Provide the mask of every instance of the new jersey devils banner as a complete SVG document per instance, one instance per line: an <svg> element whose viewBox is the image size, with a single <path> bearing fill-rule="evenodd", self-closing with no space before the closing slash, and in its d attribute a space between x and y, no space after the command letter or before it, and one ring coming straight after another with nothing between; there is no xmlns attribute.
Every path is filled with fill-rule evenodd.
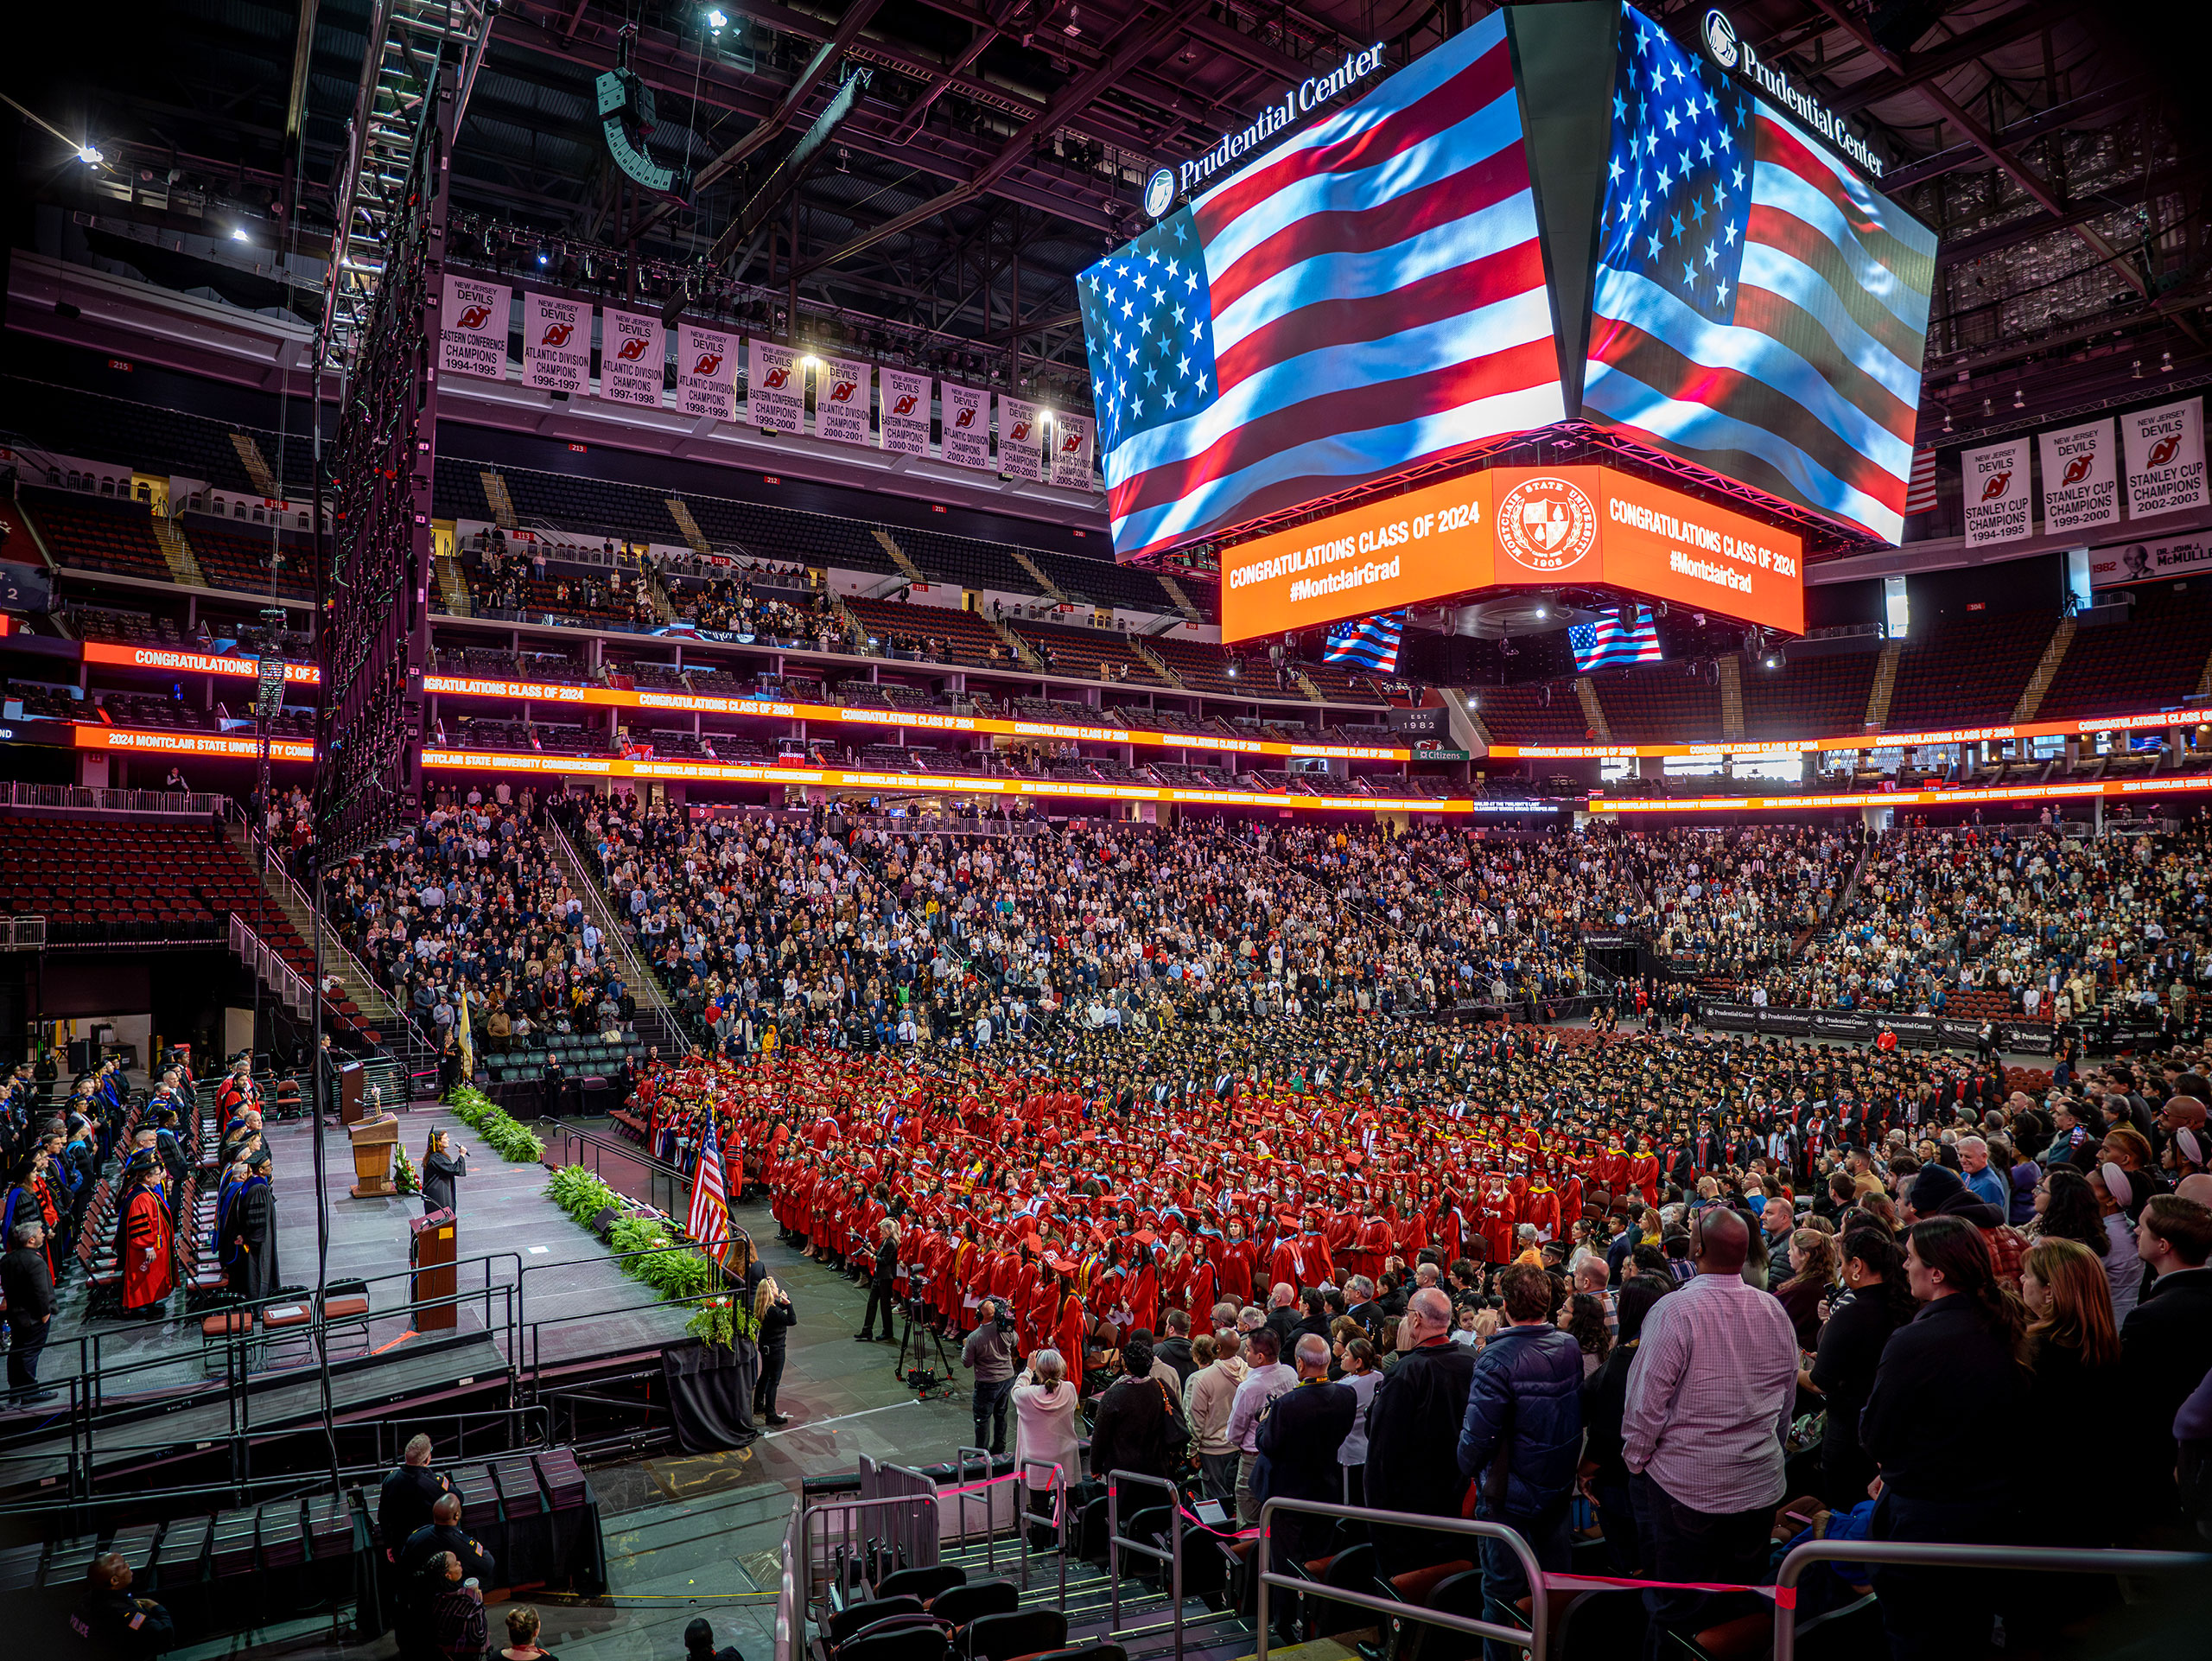
<svg viewBox="0 0 2212 1661"><path fill-rule="evenodd" d="M1049 481L1056 487L1087 491L1092 488L1092 456L1096 430L1094 418L1063 414L1058 417L1051 431L1052 452Z"/></svg>
<svg viewBox="0 0 2212 1661"><path fill-rule="evenodd" d="M867 361L823 359L816 382L816 428L817 437L850 444L868 445L874 442L870 429L870 410L873 389L873 366Z"/></svg>
<svg viewBox="0 0 2212 1661"><path fill-rule="evenodd" d="M592 328L592 309L588 303L531 294L525 296L524 383L530 387L580 396L588 390Z"/></svg>
<svg viewBox="0 0 2212 1661"><path fill-rule="evenodd" d="M1001 396L998 399L999 472L1011 478L1040 481L1043 476L1042 428L1038 406L1027 401Z"/></svg>
<svg viewBox="0 0 2212 1661"><path fill-rule="evenodd" d="M930 453L931 388L930 377L888 368L881 370L882 401L879 430L879 442L883 449L927 458Z"/></svg>
<svg viewBox="0 0 2212 1661"><path fill-rule="evenodd" d="M2120 518L2113 422L2110 418L2039 435L2042 507L2045 534L2056 534L2116 523Z"/></svg>
<svg viewBox="0 0 2212 1661"><path fill-rule="evenodd" d="M1962 453L1962 480L1966 544L1978 545L2024 538L2031 533L2028 445L2024 438Z"/></svg>
<svg viewBox="0 0 2212 1661"><path fill-rule="evenodd" d="M686 322L678 324L677 408L688 416L727 422L735 419L734 381L740 344L739 336L731 332L710 329Z"/></svg>
<svg viewBox="0 0 2212 1661"><path fill-rule="evenodd" d="M512 290L506 285L448 273L444 276L440 321L439 367L441 373L457 373L496 380L505 379Z"/></svg>
<svg viewBox="0 0 2212 1661"><path fill-rule="evenodd" d="M2202 398L2156 409L2126 413L2120 417L2124 441L2129 517L2138 518L2205 506L2208 500L2202 430Z"/></svg>
<svg viewBox="0 0 2212 1661"><path fill-rule="evenodd" d="M982 391L941 381L943 459L949 463L982 470L992 469L987 396Z"/></svg>
<svg viewBox="0 0 2212 1661"><path fill-rule="evenodd" d="M665 357L664 325L658 316L606 309L602 313L601 396L603 400L654 408L661 407Z"/></svg>
<svg viewBox="0 0 2212 1661"><path fill-rule="evenodd" d="M794 347L778 346L753 336L748 342L748 422L781 433L801 434L804 430L805 385L801 355Z"/></svg>

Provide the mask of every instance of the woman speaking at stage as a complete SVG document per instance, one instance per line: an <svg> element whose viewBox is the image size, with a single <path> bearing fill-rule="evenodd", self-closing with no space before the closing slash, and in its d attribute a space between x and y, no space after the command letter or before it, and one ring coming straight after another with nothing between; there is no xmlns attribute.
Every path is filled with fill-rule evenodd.
<svg viewBox="0 0 2212 1661"><path fill-rule="evenodd" d="M423 1162L421 1186L426 1216L441 1209L451 1209L457 1214L457 1178L466 1175L467 1150L452 1140L444 1128L432 1130Z"/></svg>

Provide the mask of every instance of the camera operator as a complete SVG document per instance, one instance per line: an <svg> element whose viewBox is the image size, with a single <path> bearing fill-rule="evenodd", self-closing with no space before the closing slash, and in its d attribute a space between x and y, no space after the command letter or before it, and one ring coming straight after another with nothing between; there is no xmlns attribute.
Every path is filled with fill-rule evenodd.
<svg viewBox="0 0 2212 1661"><path fill-rule="evenodd" d="M966 1338L961 1355L962 1365L976 1372L973 1399L976 1448L987 1448L995 1455L1005 1453L1007 1409L1015 1375L1010 1339L1016 1322L1002 1300L987 1297L979 1311L979 1326Z"/></svg>

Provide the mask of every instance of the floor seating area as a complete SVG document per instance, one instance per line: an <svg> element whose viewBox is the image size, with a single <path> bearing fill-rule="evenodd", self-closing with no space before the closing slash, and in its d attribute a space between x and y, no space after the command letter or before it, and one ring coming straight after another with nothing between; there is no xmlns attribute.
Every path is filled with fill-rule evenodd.
<svg viewBox="0 0 2212 1661"><path fill-rule="evenodd" d="M230 911L251 912L257 879L238 850L213 826L77 820L12 815L0 818L0 903L14 913L45 915L49 940L66 943L219 938ZM271 903L264 921L290 927Z"/></svg>

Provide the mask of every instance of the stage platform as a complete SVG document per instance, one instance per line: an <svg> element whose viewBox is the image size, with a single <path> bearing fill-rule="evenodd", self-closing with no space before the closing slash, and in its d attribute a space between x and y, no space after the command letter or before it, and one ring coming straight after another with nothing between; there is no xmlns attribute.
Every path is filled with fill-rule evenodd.
<svg viewBox="0 0 2212 1661"><path fill-rule="evenodd" d="M685 1338L686 1311L664 1306L607 1257L606 1246L545 1197L546 1167L503 1161L442 1108L423 1103L402 1116L402 1142L418 1170L430 1130L442 1125L469 1151L468 1174L459 1181L456 1318L451 1331L418 1330L407 1277L409 1223L423 1213L420 1197L353 1199L351 1149L342 1128L325 1127L328 1176L328 1281L364 1281L372 1311L365 1324L333 1331L332 1403L340 1418L374 1413L382 1404L513 1372L566 1369L612 1355L649 1354ZM318 1373L304 1340L280 1336L245 1351L251 1368L244 1390L227 1386L221 1350L204 1346L199 1314L185 1315L181 1293L170 1298L170 1318L154 1323L88 1314L81 1276L67 1279L41 1369L42 1383L64 1393L41 1415L18 1410L0 1415L0 1488L38 1480L57 1471L29 1457L41 1446L60 1455L70 1448L67 1382L73 1374L88 1382L97 1458L105 1467L111 1447L132 1451L300 1422L321 1411ZM308 1291L315 1285L317 1238L311 1124L299 1121L268 1126L277 1219L277 1285Z"/></svg>

